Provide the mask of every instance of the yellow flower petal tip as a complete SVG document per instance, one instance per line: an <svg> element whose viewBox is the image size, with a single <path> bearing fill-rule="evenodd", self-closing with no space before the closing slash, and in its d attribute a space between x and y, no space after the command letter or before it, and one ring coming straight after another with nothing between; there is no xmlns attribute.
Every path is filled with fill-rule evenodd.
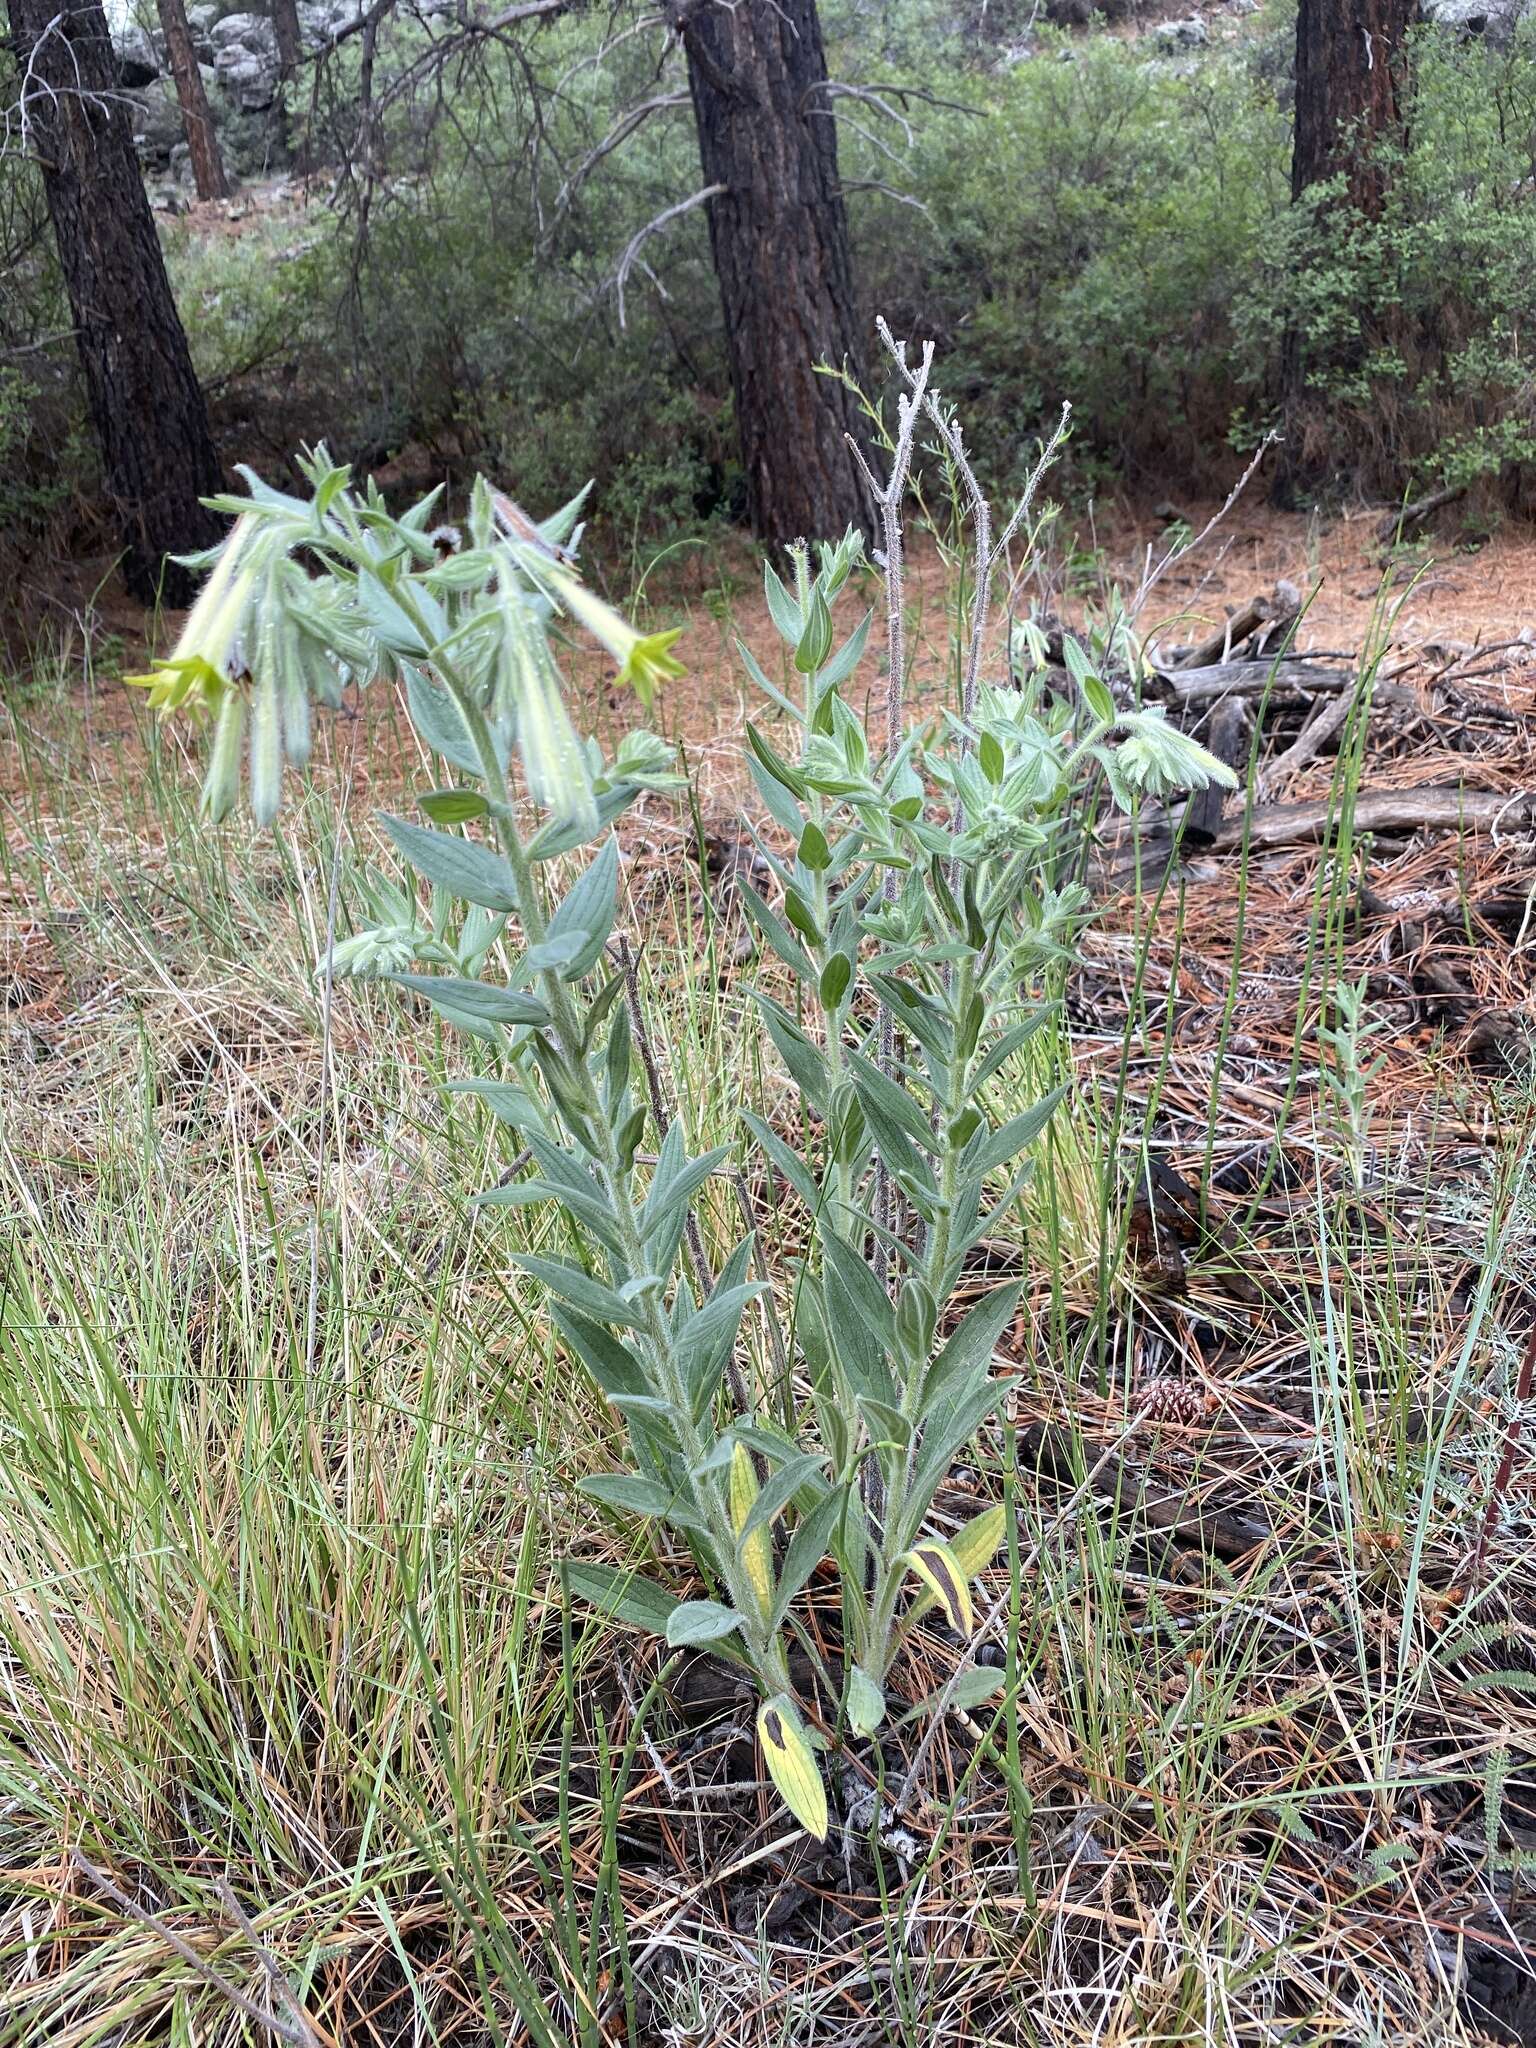
<svg viewBox="0 0 1536 2048"><path fill-rule="evenodd" d="M681 635L681 627L636 638L620 674L620 681L632 686L648 710L653 701L656 688L660 683L685 674L684 665L669 652Z"/></svg>

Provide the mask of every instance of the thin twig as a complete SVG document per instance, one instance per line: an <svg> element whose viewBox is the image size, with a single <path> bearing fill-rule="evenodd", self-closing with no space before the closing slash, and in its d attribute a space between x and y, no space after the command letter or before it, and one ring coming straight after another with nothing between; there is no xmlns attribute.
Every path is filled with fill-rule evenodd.
<svg viewBox="0 0 1536 2048"><path fill-rule="evenodd" d="M159 1937L200 1977L250 2019L297 2048L315 2048L326 2041L306 2015L302 2032L297 2024L278 2018L213 1969L179 1932L138 1903L76 1848L70 1852L70 1863L118 1910Z"/></svg>
<svg viewBox="0 0 1536 2048"><path fill-rule="evenodd" d="M261 1962L276 1995L289 2012L307 2040L318 2045L321 2039L312 2021L295 1994L284 1970L260 1938L258 1931L226 1880L221 1878L215 1886L221 1901L240 1927L253 1951Z"/></svg>
<svg viewBox="0 0 1536 2048"><path fill-rule="evenodd" d="M1196 536L1184 544L1171 547L1156 565L1146 571L1129 608L1129 615L1133 620L1139 617L1157 585L1170 568L1198 550L1210 536L1225 520L1255 474L1268 450L1281 439L1279 432L1272 430L1260 443L1222 505Z"/></svg>

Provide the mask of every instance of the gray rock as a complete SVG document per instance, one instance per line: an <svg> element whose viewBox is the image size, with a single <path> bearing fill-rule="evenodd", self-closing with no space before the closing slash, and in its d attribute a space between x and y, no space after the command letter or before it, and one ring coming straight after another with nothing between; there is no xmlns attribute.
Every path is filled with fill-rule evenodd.
<svg viewBox="0 0 1536 2048"><path fill-rule="evenodd" d="M1208 42L1209 34L1206 24L1198 15L1159 24L1153 31L1154 39L1164 50L1183 51L1202 47Z"/></svg>
<svg viewBox="0 0 1536 2048"><path fill-rule="evenodd" d="M214 23L210 33L214 67L222 94L243 112L260 112L271 106L277 94L280 68L275 33L270 21L254 14L234 13Z"/></svg>
<svg viewBox="0 0 1536 2048"><path fill-rule="evenodd" d="M151 170L164 170L170 165L174 149L185 141L184 124L173 81L163 77L147 87L127 94L136 148L141 162Z"/></svg>
<svg viewBox="0 0 1536 2048"><path fill-rule="evenodd" d="M366 0L300 0L297 9L304 46L310 50L320 50L328 47L343 32L355 26L366 10Z"/></svg>
<svg viewBox="0 0 1536 2048"><path fill-rule="evenodd" d="M211 63L214 51L212 31L219 18L219 11L215 0L205 0L205 4L190 7L187 11L188 25L195 52L201 62Z"/></svg>
<svg viewBox="0 0 1536 2048"><path fill-rule="evenodd" d="M223 16L214 22L209 31L209 39L216 53L233 48L277 57L277 42L273 23L267 18L250 12L234 12Z"/></svg>
<svg viewBox="0 0 1536 2048"><path fill-rule="evenodd" d="M150 85L160 77L165 67L160 52L146 30L136 21L129 19L118 23L111 31L119 81L125 88L134 89Z"/></svg>
<svg viewBox="0 0 1536 2048"><path fill-rule="evenodd" d="M1422 12L1427 21L1456 33L1464 40L1482 36L1494 48L1509 48L1518 27L1536 11L1536 0L1423 0Z"/></svg>

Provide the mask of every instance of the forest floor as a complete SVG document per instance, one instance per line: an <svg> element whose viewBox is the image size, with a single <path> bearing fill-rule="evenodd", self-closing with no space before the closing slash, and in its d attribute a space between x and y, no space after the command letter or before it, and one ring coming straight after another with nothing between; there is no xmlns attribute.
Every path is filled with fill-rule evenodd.
<svg viewBox="0 0 1536 2048"><path fill-rule="evenodd" d="M141 623L105 598L65 625L52 661L11 697L0 767L0 1210L11 1248L0 1334L0 1646L0 2042L246 2038L228 1991L269 2002L297 2042L827 2043L1238 2044L1536 2042L1536 1578L1529 1431L1536 1250L1536 543L1518 531L1380 561L1378 510L1327 525L1240 507L1211 549L1170 571L1142 622L1151 639L1190 641L1284 578L1309 597L1296 650L1348 673L1351 715L1295 773L1276 766L1323 707L1302 690L1267 701L1223 838L1135 872L1105 853L1102 911L1064 988L1071 1107L993 1264L1024 1278L1026 1309L996 1358L1011 1400L941 1504L946 1527L1007 1487L1023 1555L1006 1620L1020 1673L1008 1743L990 1711L946 1719L927 1798L817 1849L767 1803L734 1694L702 1666L658 1705L644 1643L563 1645L551 1556L628 1540L572 1488L606 1458L607 1426L465 1203L501 1165L493 1141L444 1157L440 1083L458 1055L369 991L342 991L327 1033L310 972L325 935L326 809L308 806L277 847L195 826L195 742L149 739L141 704L117 682ZM698 778L697 815L649 799L625 826L628 916L693 1144L724 1142L765 1085L741 1012L743 923L728 882L752 800L740 753L754 701L733 646L774 647L749 549L683 552L647 580L646 624L684 623L685 675L658 709ZM381 848L366 814L429 776L403 718L382 700L326 730L317 782L346 801L348 906ZM1122 515L1060 569L1052 604L1070 619L1138 580L1162 521ZM942 704L951 675L949 571L927 548L912 568L916 704ZM583 659L574 680L601 733L637 715ZM956 1643L926 1631L906 1680L916 1699L954 1670ZM776 1263L797 1246L793 1218L773 1216ZM1358 983L1364 1007L1352 1037L1339 1002Z"/></svg>

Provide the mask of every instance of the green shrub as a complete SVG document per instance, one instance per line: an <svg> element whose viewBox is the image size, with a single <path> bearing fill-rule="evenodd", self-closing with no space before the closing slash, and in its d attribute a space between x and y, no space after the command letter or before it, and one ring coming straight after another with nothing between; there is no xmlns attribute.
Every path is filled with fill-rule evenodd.
<svg viewBox="0 0 1536 2048"><path fill-rule="evenodd" d="M923 122L907 179L932 212L931 227L907 228L900 260L863 247L862 275L899 331L935 335L948 354L947 381L1018 479L1067 397L1075 414L1073 459L1079 480L1213 480L1231 469L1224 447L1233 418L1264 386L1266 358L1234 325L1233 308L1252 278L1257 253L1288 200L1287 124L1268 88L1236 52L1212 52L1197 64L1171 64L1148 48L1102 35L1081 43L1055 35L1041 53L983 81L954 79L948 95L986 108L981 118L944 110Z"/></svg>
<svg viewBox="0 0 1536 2048"><path fill-rule="evenodd" d="M1301 335L1308 378L1301 416L1293 425L1307 457L1347 472L1365 491L1391 497L1410 483L1478 484L1536 459L1536 413L1527 339L1536 313L1536 35L1535 24L1504 54L1430 30L1415 36L1407 142L1384 149L1389 171L1385 209L1376 221L1331 204L1328 187L1311 203L1288 210L1262 248L1263 267L1239 305L1239 320L1254 361L1276 361L1288 325Z"/></svg>
<svg viewBox="0 0 1536 2048"><path fill-rule="evenodd" d="M1321 454L1335 479L1390 498L1410 482L1472 482L1532 461L1532 402L1525 344L1536 310L1536 24L1505 53L1426 29L1416 34L1406 142L1391 151L1390 204L1376 223L1326 204L1291 207L1288 62L1295 25L1284 22L1242 41L1175 62L1119 37L1045 38L1041 53L998 75L952 77L945 95L984 107L981 119L943 109L921 122L905 179L932 219L887 205L861 216L860 275L901 331L936 334L954 359L949 380L1016 478L1065 396L1075 405L1075 471L1080 482L1211 483L1230 478L1227 442L1249 447L1279 416L1279 366L1287 334L1301 334L1308 371L1306 404L1288 427Z"/></svg>

